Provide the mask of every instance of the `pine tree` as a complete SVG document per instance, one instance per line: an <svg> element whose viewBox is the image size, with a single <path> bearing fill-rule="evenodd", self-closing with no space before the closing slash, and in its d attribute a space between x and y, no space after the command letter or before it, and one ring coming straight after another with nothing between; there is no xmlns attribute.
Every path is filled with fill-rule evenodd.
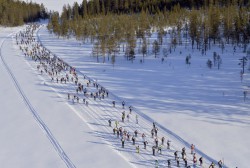
<svg viewBox="0 0 250 168"><path fill-rule="evenodd" d="M95 12L93 13L98 14L100 13L100 5L99 0L94 0L94 4Z"/></svg>
<svg viewBox="0 0 250 168"><path fill-rule="evenodd" d="M78 20L80 18L79 15L80 17L79 12L79 6L77 2L75 2L72 9L73 9L73 20Z"/></svg>
<svg viewBox="0 0 250 168"><path fill-rule="evenodd" d="M220 14L216 7L215 6L211 6L213 7L210 7L209 11L210 23L210 38L212 38L214 42L215 45L216 38L217 40L219 37L219 26L221 21L220 20Z"/></svg>
<svg viewBox="0 0 250 168"><path fill-rule="evenodd" d="M226 40L228 44L231 36L232 36L233 32L233 19L235 15L236 14L234 10L235 8L232 6L228 6L230 7L225 8L223 15L223 30L224 30L223 32L224 36L226 39Z"/></svg>
<svg viewBox="0 0 250 168"><path fill-rule="evenodd" d="M144 57L147 53L147 42L145 36L143 39L142 49L143 59L143 63L144 61Z"/></svg>
<svg viewBox="0 0 250 168"><path fill-rule="evenodd" d="M82 4L82 8L83 14L81 15L85 18L86 18L88 14L87 7L87 0L83 0Z"/></svg>
<svg viewBox="0 0 250 168"><path fill-rule="evenodd" d="M101 11L103 16L104 15L106 14L105 7L104 0L102 0L102 4L101 2L102 6L101 10L102 9Z"/></svg>
<svg viewBox="0 0 250 168"><path fill-rule="evenodd" d="M192 12L191 10L189 21L190 21L189 26L189 33L192 43L192 47L193 49L195 39L197 35L198 29L198 15L199 15L197 11L193 10Z"/></svg>
<svg viewBox="0 0 250 168"><path fill-rule="evenodd" d="M52 28L54 33L59 37L60 35L60 29L59 18L59 14L56 12L52 14L51 19Z"/></svg>
<svg viewBox="0 0 250 168"><path fill-rule="evenodd" d="M160 48L159 44L157 40L156 40L153 42L152 51L154 53L155 57L155 59L160 50Z"/></svg>

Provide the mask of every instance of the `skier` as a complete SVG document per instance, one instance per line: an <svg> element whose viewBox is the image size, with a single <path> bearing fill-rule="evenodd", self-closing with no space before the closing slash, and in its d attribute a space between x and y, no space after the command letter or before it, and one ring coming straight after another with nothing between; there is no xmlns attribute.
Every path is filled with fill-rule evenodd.
<svg viewBox="0 0 250 168"><path fill-rule="evenodd" d="M222 167L223 164L221 160L218 162L219 168L223 168Z"/></svg>
<svg viewBox="0 0 250 168"><path fill-rule="evenodd" d="M152 128L151 133L152 139L154 136L154 128L153 130Z"/></svg>
<svg viewBox="0 0 250 168"><path fill-rule="evenodd" d="M137 137L138 131L136 130L134 131L135 137Z"/></svg>
<svg viewBox="0 0 250 168"><path fill-rule="evenodd" d="M115 123L116 128L118 128L119 123L120 122L116 120Z"/></svg>
<svg viewBox="0 0 250 168"><path fill-rule="evenodd" d="M113 132L114 136L117 130L116 128L113 128Z"/></svg>
<svg viewBox="0 0 250 168"><path fill-rule="evenodd" d="M122 148L124 148L125 139L122 137L121 142L122 140Z"/></svg>
<svg viewBox="0 0 250 168"><path fill-rule="evenodd" d="M158 129L156 126L154 130L155 131L155 135L157 138Z"/></svg>
<svg viewBox="0 0 250 168"><path fill-rule="evenodd" d="M111 119L109 119L108 121L109 123L110 128L111 126Z"/></svg>
<svg viewBox="0 0 250 168"><path fill-rule="evenodd" d="M135 137L133 135L132 138L133 145L135 145Z"/></svg>
<svg viewBox="0 0 250 168"><path fill-rule="evenodd" d="M145 150L148 143L147 141L142 142L144 143L144 148Z"/></svg>
<svg viewBox="0 0 250 168"><path fill-rule="evenodd" d="M186 153L186 150L184 146L182 149L182 153Z"/></svg>
<svg viewBox="0 0 250 168"><path fill-rule="evenodd" d="M182 158L183 160L186 155L185 148L186 147L182 148L182 154L181 152L182 156Z"/></svg>
<svg viewBox="0 0 250 168"><path fill-rule="evenodd" d="M68 92L68 101L70 98L70 94Z"/></svg>
<svg viewBox="0 0 250 168"><path fill-rule="evenodd" d="M140 154L138 153L140 153L139 150L140 152L139 144L136 148L136 153Z"/></svg>
<svg viewBox="0 0 250 168"><path fill-rule="evenodd" d="M127 120L129 123L129 118L130 118L129 114L127 114Z"/></svg>
<svg viewBox="0 0 250 168"><path fill-rule="evenodd" d="M128 131L127 135L127 139L129 142L130 138L130 133Z"/></svg>
<svg viewBox="0 0 250 168"><path fill-rule="evenodd" d="M192 143L191 145L191 154L193 154L195 149L195 147Z"/></svg>
<svg viewBox="0 0 250 168"><path fill-rule="evenodd" d="M174 152L175 160L177 160L178 155L178 151L176 151Z"/></svg>
<svg viewBox="0 0 250 168"><path fill-rule="evenodd" d="M203 158L201 157L199 159L200 165L202 168L203 164Z"/></svg>
<svg viewBox="0 0 250 168"><path fill-rule="evenodd" d="M162 145L164 145L165 137L162 137L161 139Z"/></svg>
<svg viewBox="0 0 250 168"><path fill-rule="evenodd" d="M131 115L132 110L132 106L129 106L129 109Z"/></svg>
<svg viewBox="0 0 250 168"><path fill-rule="evenodd" d="M136 115L136 124L138 124L138 115Z"/></svg>
<svg viewBox="0 0 250 168"><path fill-rule="evenodd" d="M145 141L145 138L146 136L143 132L142 137L143 141Z"/></svg>
<svg viewBox="0 0 250 168"><path fill-rule="evenodd" d="M183 159L184 161L185 167L187 167L188 161L187 163L187 158Z"/></svg>
<svg viewBox="0 0 250 168"><path fill-rule="evenodd" d="M119 133L122 138L123 134L122 127L119 128Z"/></svg>
<svg viewBox="0 0 250 168"><path fill-rule="evenodd" d="M184 160L186 157L186 153L184 152L180 153L182 154L182 159Z"/></svg>
<svg viewBox="0 0 250 168"><path fill-rule="evenodd" d="M158 160L155 160L155 168L158 168L159 164Z"/></svg>
<svg viewBox="0 0 250 168"><path fill-rule="evenodd" d="M125 104L124 100L122 103L123 109L124 109Z"/></svg>
<svg viewBox="0 0 250 168"><path fill-rule="evenodd" d="M118 129L117 132L117 138L119 138L120 133Z"/></svg>
<svg viewBox="0 0 250 168"><path fill-rule="evenodd" d="M155 122L153 122L153 129L155 129Z"/></svg>
<svg viewBox="0 0 250 168"><path fill-rule="evenodd" d="M172 167L171 166L171 160L169 159L167 160L168 164L168 168Z"/></svg>
<svg viewBox="0 0 250 168"><path fill-rule="evenodd" d="M210 168L215 168L215 163L214 165L213 161L209 167Z"/></svg>
<svg viewBox="0 0 250 168"><path fill-rule="evenodd" d="M126 137L127 135L127 132L124 128L123 135L124 136Z"/></svg>
<svg viewBox="0 0 250 168"><path fill-rule="evenodd" d="M158 154L160 152L161 155L162 153L162 146L161 144L158 148L158 152L157 150Z"/></svg>
<svg viewBox="0 0 250 168"><path fill-rule="evenodd" d="M155 142L157 148L158 146L158 138L155 138Z"/></svg>
<svg viewBox="0 0 250 168"><path fill-rule="evenodd" d="M122 122L124 122L125 116L125 112L126 111L122 112Z"/></svg>
<svg viewBox="0 0 250 168"><path fill-rule="evenodd" d="M177 164L177 167L181 166L179 165L180 161L178 156L176 160Z"/></svg>
<svg viewBox="0 0 250 168"><path fill-rule="evenodd" d="M155 156L155 151L156 147L154 145L152 148L153 156Z"/></svg>
<svg viewBox="0 0 250 168"><path fill-rule="evenodd" d="M197 159L195 153L193 156L193 161L194 167L197 163Z"/></svg>
<svg viewBox="0 0 250 168"><path fill-rule="evenodd" d="M112 101L113 107L115 107L115 101Z"/></svg>
<svg viewBox="0 0 250 168"><path fill-rule="evenodd" d="M167 143L167 149L170 149L170 142L172 141L168 140Z"/></svg>

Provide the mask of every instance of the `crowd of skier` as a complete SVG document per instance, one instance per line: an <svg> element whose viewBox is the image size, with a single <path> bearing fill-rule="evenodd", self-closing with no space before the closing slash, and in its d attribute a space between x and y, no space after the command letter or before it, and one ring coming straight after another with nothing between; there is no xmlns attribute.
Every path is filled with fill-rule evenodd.
<svg viewBox="0 0 250 168"><path fill-rule="evenodd" d="M167 153L166 162L167 167L205 167L203 156L198 156L195 150L195 145L191 144L188 150L184 147L179 149L173 146L171 140L164 136L163 132L158 128L155 122L152 123L152 128L148 130L144 130L139 127L133 127L130 125L140 125L139 117L132 106L127 107L125 101L120 102L119 100L111 100L110 102L110 106L118 111L121 110L121 118L113 119L109 119L107 125L112 133L114 138L121 142L121 148L126 148L127 146L134 147L136 153L140 154L141 150L152 150L152 156L155 161L155 168L160 166L157 156L163 155L163 153ZM26 29L16 34L16 43L25 56L26 57L30 58L36 62L36 67L40 74L47 74L53 83L67 84L70 83L73 88L71 93L67 93L67 99L73 104L82 104L89 106L89 101L101 101L105 99L109 100L113 98L109 98L109 91L95 81L85 75L81 76L84 79L80 79L79 75L75 68L71 66L53 54L42 45L35 37L35 33L40 26L36 24L33 24L26 27ZM213 168L217 167L222 168L224 163L220 160L217 164L213 163L209 164L209 168Z"/></svg>

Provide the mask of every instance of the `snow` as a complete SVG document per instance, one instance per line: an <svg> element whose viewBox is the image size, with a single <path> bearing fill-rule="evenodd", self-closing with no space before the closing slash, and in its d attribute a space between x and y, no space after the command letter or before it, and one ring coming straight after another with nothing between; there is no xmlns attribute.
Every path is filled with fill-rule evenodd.
<svg viewBox="0 0 250 168"><path fill-rule="evenodd" d="M14 39L8 38L4 41L5 36L19 29L12 30L7 29L1 31L1 43L4 42L1 48L1 54L4 58L7 64L17 80L21 89L42 120L50 130L61 147L72 161L76 167L114 167L119 163L121 167L130 167L129 163L123 159L114 151L106 145L102 145L97 138L93 135L87 123L82 121L75 113L72 113L72 108L60 97L44 83L44 79L40 77L38 73L24 58L20 53L17 47L14 43ZM1 138L0 145L1 149L0 153L1 167L67 167L50 142L45 133L37 123L31 112L29 111L8 73L5 68L1 59L0 65L1 85L1 94L0 99L1 105L0 130Z"/></svg>
<svg viewBox="0 0 250 168"><path fill-rule="evenodd" d="M139 63L140 57L133 62L125 62L122 56L116 58L116 62L114 68L110 62L104 63L97 63L95 58L91 57L90 53L92 46L88 44L80 44L74 40L65 40L54 37L43 28L39 33L41 40L45 46L58 56L81 71L94 79L97 79L99 83L107 88L113 93L134 106L139 110L178 135L190 143L194 143L200 150L218 160L223 159L226 165L230 167L248 167L247 157L242 157L250 154L246 146L250 146L250 135L245 133L249 131L250 122L249 97L244 103L243 98L243 90L249 91L249 74L245 74L242 84L239 73L241 68L238 64L239 60L244 54L239 47L234 55L232 46L227 46L223 55L220 49L216 47L205 56L201 56L197 51L192 51L191 46L179 48L165 60L168 60L162 64L160 60L152 57L147 57L144 64ZM212 61L213 50L222 56L223 63L221 69L214 68L210 71L206 66L206 62L209 57ZM192 55L190 67L185 64L185 58L189 53ZM240 151L240 153L234 151Z"/></svg>
<svg viewBox="0 0 250 168"><path fill-rule="evenodd" d="M37 131L39 130L38 124L37 126L18 93L13 82L10 78L1 60L0 65L0 78L1 76L0 85L1 85L0 90L1 109L0 126L1 141L0 146L1 147L0 158L1 167L46 167L50 166L55 167L63 167L64 165L61 160L52 148L46 138L41 131ZM10 47L6 47L8 43L4 43L2 47L7 49L1 51L1 55L7 55L9 56L13 54L13 49L11 48L12 44L9 44ZM1 45L6 35L18 30L18 29L8 29L1 28ZM12 58L15 56L14 54Z"/></svg>
<svg viewBox="0 0 250 168"><path fill-rule="evenodd" d="M226 46L224 53L216 46L203 57L197 50L192 50L190 45L179 47L161 63L161 56L155 59L152 53L145 57L145 62L140 64L141 55L137 55L133 63L125 60L122 52L117 56L114 66L106 57L106 63L98 62L90 55L92 47L89 43L81 44L73 39L68 40L56 37L48 33L44 25L38 33L43 45L72 66L77 67L81 82L86 83L83 78L83 74L87 75L110 91L110 97L103 100L95 100L88 98L89 106L79 103L72 104L72 101L67 99L67 93L75 93L75 88L73 83L63 84L54 82L45 74L40 74L36 67L37 63L25 57L18 48L12 33L19 31L25 27L9 28L0 27L1 58L0 63L0 150L0 167L26 167L66 167L68 163L73 163L69 167L153 167L155 158L159 160L160 166L166 166L167 158L173 159L173 152L185 146L190 154L189 144L195 144L197 155L204 156L206 168L210 162L222 159L227 167L248 167L248 161L250 141L250 90L249 86L250 78L249 72L243 75L243 79L241 82L239 60L247 54L242 52L242 48L237 48L236 53L233 52L233 45ZM121 140L112 134L112 128L108 127L108 119L112 119L112 127L115 120L120 120L122 110L121 103L124 99L126 103L125 111L127 115L129 104L134 107L130 120L119 124L132 133L137 128L140 133L145 132L149 142L148 149L144 151L141 138L137 138L140 149L140 154L135 153L135 147L129 142L125 142L125 149L121 148ZM165 136L166 140L170 138L173 150L168 151L164 145L163 155L152 156L153 139L150 138L150 131L152 127L152 121L156 122L159 129L159 137ZM222 65L220 71L214 66L210 71L205 64L208 58L212 60L214 50L222 56ZM62 4L70 1L37 1L38 3L43 2L49 9L61 11ZM185 57L191 53L191 66L185 65ZM248 95L245 102L243 96L243 91L247 91ZM136 113L139 117L139 124L134 123ZM112 100L116 100L117 104L115 109L111 104ZM189 163L191 163L192 155L188 154ZM168 45L168 41L164 41L164 45ZM154 35L150 41L154 41ZM96 90L91 86L90 90Z"/></svg>

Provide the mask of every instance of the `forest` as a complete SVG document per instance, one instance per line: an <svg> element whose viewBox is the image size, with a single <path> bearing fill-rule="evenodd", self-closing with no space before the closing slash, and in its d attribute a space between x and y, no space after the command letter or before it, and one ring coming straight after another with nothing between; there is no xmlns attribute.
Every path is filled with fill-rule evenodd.
<svg viewBox="0 0 250 168"><path fill-rule="evenodd" d="M78 40L91 42L93 45L93 54L105 56L106 54L115 56L118 51L121 47L128 59L133 59L136 53L135 48L139 48L140 53L147 56L149 45L151 45L152 51L156 56L161 48L166 51L164 53L168 53L178 45L182 45L189 40L192 44L192 48L200 50L204 54L211 48L211 44L219 44L222 49L225 44L243 45L246 48L250 40L250 8L248 0L207 0L203 1L189 0L178 1L164 0L143 1L137 0L93 0L89 1L83 0L82 5L75 2L73 6L64 5L62 14L56 13L51 14L48 26L49 31L54 33L59 37L69 38L73 36ZM162 45L163 39L168 33L171 38L171 44L167 47ZM149 39L153 33L157 33L157 39L150 44Z"/></svg>
<svg viewBox="0 0 250 168"><path fill-rule="evenodd" d="M45 18L49 15L46 12L45 7L42 5L37 4L32 2L26 2L15 0L0 0L0 25L7 26L17 26L22 25L25 23L32 22L37 20L40 18Z"/></svg>

